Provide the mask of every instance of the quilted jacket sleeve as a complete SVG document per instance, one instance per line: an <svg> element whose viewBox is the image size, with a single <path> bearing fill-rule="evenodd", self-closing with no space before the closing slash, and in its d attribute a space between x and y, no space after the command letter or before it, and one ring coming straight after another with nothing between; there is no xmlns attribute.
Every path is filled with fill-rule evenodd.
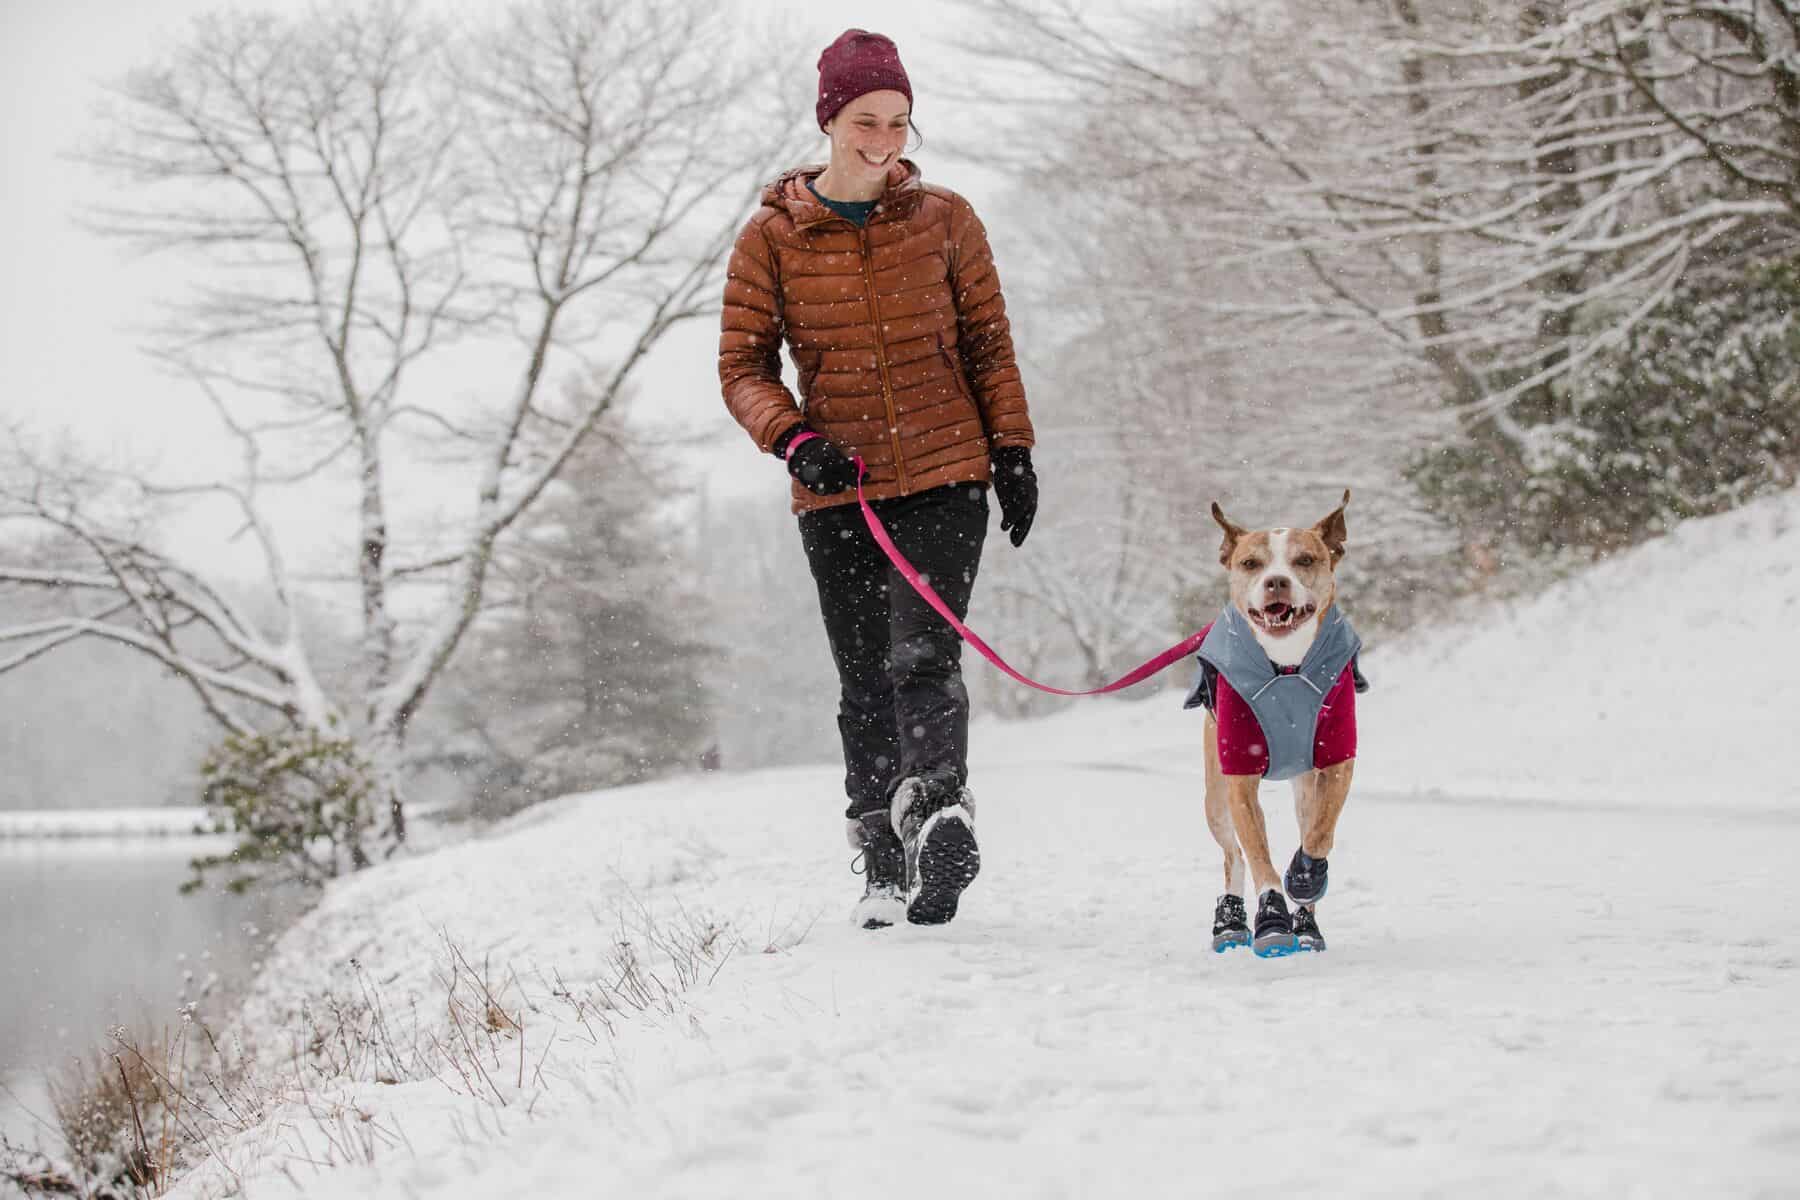
<svg viewBox="0 0 1800 1200"><path fill-rule="evenodd" d="M774 212L765 208L754 215L739 234L731 256L724 295L718 365L723 397L732 415L764 452L770 452L775 438L803 418L793 395L781 380L780 351L783 333L778 272L774 252L762 227Z"/></svg>
<svg viewBox="0 0 1800 1200"><path fill-rule="evenodd" d="M1001 287L985 229L967 201L956 195L952 201L950 228L954 296L958 313L959 351L973 387L991 449L1006 446L1031 447L1035 442L1020 374L1017 366Z"/></svg>

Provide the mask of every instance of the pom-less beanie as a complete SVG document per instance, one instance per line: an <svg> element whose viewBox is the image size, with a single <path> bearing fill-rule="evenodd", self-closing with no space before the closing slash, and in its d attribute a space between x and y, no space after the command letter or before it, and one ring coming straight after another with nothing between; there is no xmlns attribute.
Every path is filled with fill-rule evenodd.
<svg viewBox="0 0 1800 1200"><path fill-rule="evenodd" d="M910 105L913 98L910 82L902 65L895 44L887 37L859 29L848 29L823 51L818 61L819 89L816 113L821 130L844 106L857 97L873 91L892 90L905 94Z"/></svg>

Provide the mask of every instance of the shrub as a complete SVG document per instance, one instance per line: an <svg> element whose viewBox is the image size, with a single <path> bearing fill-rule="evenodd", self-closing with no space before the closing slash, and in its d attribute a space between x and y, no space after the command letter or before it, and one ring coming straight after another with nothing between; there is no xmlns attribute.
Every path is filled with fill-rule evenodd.
<svg viewBox="0 0 1800 1200"><path fill-rule="evenodd" d="M1412 478L1425 495L1479 540L1508 543L1534 553L1569 549L1601 554L1640 542L1685 519L1727 511L1758 495L1795 484L1800 463L1800 266L1785 263L1736 271L1712 270L1683 283L1666 303L1636 326L1623 346L1597 357L1563 392L1561 418L1526 428L1528 444L1510 453L1490 438L1433 451L1413 464Z"/></svg>
<svg viewBox="0 0 1800 1200"><path fill-rule="evenodd" d="M227 887L236 892L262 882L293 881L313 887L370 863L364 843L373 828L375 787L371 767L352 742L310 730L231 736L209 753L202 765L204 796L214 832L233 834L239 841L231 852L192 859L195 877L183 885L184 892L199 888L209 870L230 869Z"/></svg>

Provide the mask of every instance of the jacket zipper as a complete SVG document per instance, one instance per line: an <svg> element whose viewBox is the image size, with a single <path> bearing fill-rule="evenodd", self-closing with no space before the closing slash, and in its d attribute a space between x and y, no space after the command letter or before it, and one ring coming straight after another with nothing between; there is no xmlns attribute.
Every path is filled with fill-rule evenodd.
<svg viewBox="0 0 1800 1200"><path fill-rule="evenodd" d="M902 454L896 413L885 354L885 346L866 229L858 226L858 233L864 277L873 325L877 357L885 408L901 494L910 492L910 482Z"/></svg>

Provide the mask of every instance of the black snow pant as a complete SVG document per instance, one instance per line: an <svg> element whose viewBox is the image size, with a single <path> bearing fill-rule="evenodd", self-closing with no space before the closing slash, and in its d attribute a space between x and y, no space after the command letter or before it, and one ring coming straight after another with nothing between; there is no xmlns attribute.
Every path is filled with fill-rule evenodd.
<svg viewBox="0 0 1800 1200"><path fill-rule="evenodd" d="M804 513L799 518L801 537L818 589L822 615L841 684L839 723L846 768L847 817L885 810L898 783L911 776L930 776L957 787L967 779L969 701L960 670L961 639L891 565L867 529L859 504L852 503ZM901 553L928 581L959 619L966 616L988 523L989 507L985 484L956 484L871 503Z"/></svg>

